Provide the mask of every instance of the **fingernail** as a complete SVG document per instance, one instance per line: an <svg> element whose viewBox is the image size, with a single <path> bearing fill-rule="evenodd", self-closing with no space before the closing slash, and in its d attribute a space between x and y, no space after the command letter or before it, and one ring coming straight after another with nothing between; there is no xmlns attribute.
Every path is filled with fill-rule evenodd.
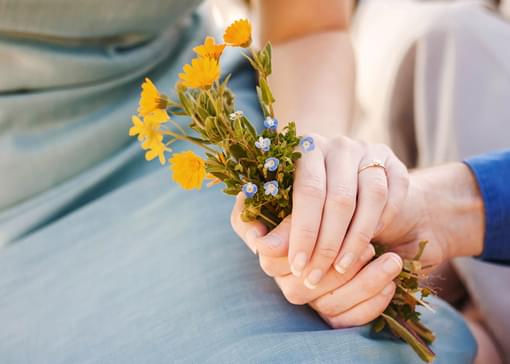
<svg viewBox="0 0 510 364"><path fill-rule="evenodd" d="M392 293L393 289L393 283L388 284L384 289L383 289L381 293L384 295L390 295Z"/></svg>
<svg viewBox="0 0 510 364"><path fill-rule="evenodd" d="M373 245L371 244L369 244L369 245L365 250L360 260L365 262L369 260L373 257L375 256L375 249Z"/></svg>
<svg viewBox="0 0 510 364"><path fill-rule="evenodd" d="M384 261L382 268L386 273L391 274L395 274L399 272L402 268L402 262L400 258L398 258L395 254L391 254L386 257L385 263Z"/></svg>
<svg viewBox="0 0 510 364"><path fill-rule="evenodd" d="M271 247L276 248L281 245L283 241L282 240L280 236L272 234L270 234L261 239L263 243Z"/></svg>
<svg viewBox="0 0 510 364"><path fill-rule="evenodd" d="M290 268L291 268L291 271L294 276L299 277L302 275L302 272L306 265L307 261L307 256L305 252L300 252L295 255L295 256Z"/></svg>
<svg viewBox="0 0 510 364"><path fill-rule="evenodd" d="M344 274L353 262L354 261L354 257L353 253L348 252L341 259L335 266L336 271L341 274Z"/></svg>
<svg viewBox="0 0 510 364"><path fill-rule="evenodd" d="M322 270L318 269L313 269L315 270L312 270L304 281L304 285L308 288L312 290L316 288L323 275Z"/></svg>

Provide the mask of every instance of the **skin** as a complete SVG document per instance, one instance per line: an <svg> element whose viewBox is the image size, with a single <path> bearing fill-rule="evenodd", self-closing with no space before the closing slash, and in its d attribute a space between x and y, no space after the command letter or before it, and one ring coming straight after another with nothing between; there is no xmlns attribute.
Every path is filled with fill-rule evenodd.
<svg viewBox="0 0 510 364"><path fill-rule="evenodd" d="M483 204L477 184L468 167L461 163L411 173L410 178L409 190L392 223L386 225L376 237L378 243L387 245L394 251L403 256L414 256L420 240L425 238L430 241L422 258L423 265L436 266L449 259L459 256L476 256L482 253L485 226ZM290 274L290 266L286 258L286 250L289 248L292 216L283 221L279 226L267 234L264 227L258 223L245 223L240 220L243 198L241 194L237 200L231 217L234 229L252 250L259 252L260 265L265 272L274 278L289 302L296 304L308 304L314 309L333 327L340 328L365 324L375 318L385 309L393 294L393 280L399 272L402 264L399 256L393 253L388 253L365 265L374 255L369 244L351 269L342 275L331 268L315 289L306 289L302 279ZM282 243L276 246L268 242L267 237L275 234ZM252 234L255 229L262 234L258 236Z"/></svg>

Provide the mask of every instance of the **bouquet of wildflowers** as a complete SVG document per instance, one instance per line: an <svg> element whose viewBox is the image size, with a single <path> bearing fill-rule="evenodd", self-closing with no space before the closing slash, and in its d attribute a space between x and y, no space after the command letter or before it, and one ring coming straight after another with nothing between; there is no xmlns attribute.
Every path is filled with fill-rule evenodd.
<svg viewBox="0 0 510 364"><path fill-rule="evenodd" d="M262 222L269 228L273 228L291 213L293 180L296 161L304 154L315 148L313 138L297 136L295 123L290 122L279 132L273 109L274 98L268 84L268 77L271 73L271 44L267 44L260 50L251 49L251 23L244 19L233 22L224 32L224 44L217 44L214 38L208 36L203 43L193 49L198 56L185 66L175 87L175 99L161 93L148 78L143 84L137 116L132 117L133 124L128 134L137 137L148 161L158 158L162 165L169 163L174 181L186 190L201 189L205 179L209 180L208 186L223 183L225 193L231 195L242 193L246 196L242 218L248 222L256 219ZM432 361L435 355L428 346L434 339L433 333L421 324L416 305L427 305L423 300L431 291L427 288L421 288L418 284L418 276L421 270L419 258L426 243L422 243L416 258L404 261L404 269L396 280L397 288L395 295L386 311L375 321L373 327L376 332L386 329L409 344L426 363ZM236 109L232 91L228 88L229 76L220 81L220 58L226 46L246 48L251 52L244 56L258 74L257 93L264 117L264 130L259 134L242 111ZM178 140L189 142L203 149L205 156L200 156L191 151L172 153L171 145ZM175 115L189 118L190 133L173 119ZM382 247L377 247L378 255L382 254Z"/></svg>

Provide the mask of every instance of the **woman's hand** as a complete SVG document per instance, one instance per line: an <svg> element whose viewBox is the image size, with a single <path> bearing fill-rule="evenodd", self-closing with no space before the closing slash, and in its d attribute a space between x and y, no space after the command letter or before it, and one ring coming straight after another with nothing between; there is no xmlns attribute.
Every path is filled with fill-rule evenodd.
<svg viewBox="0 0 510 364"><path fill-rule="evenodd" d="M292 276L286 253L288 246L288 239L283 240L276 246L266 243L256 235L265 233L265 227L259 223L246 223L241 221L240 214L242 210L244 197L239 195L231 216L233 225L236 231L253 251L258 251L261 268L266 274L273 277L288 301L294 304L309 304L329 324L335 328L363 325L371 321L380 315L388 305L393 295L395 287L393 281L402 269L402 262L399 256L393 253L386 253L370 263L375 254L374 247L370 243L350 270L343 275L330 268L321 281L313 291L303 286L303 278ZM291 217L287 217L272 233L288 235L291 223ZM272 256L263 255L269 252Z"/></svg>
<svg viewBox="0 0 510 364"><path fill-rule="evenodd" d="M378 316L390 301L394 291L393 279L399 274L403 263L397 254L387 253L365 266L374 257L374 250L370 242L377 232L388 226L397 214L407 195L408 177L406 168L385 145L367 144L342 137L329 139L313 134L315 149L304 153L297 166L294 185L292 213L270 232L260 222L244 223L240 217L245 197L240 193L233 210L231 220L233 228L252 250L259 253L260 265L266 274L273 276L288 301L295 304L309 304L328 322L335 327L340 327L363 324Z"/></svg>
<svg viewBox="0 0 510 364"><path fill-rule="evenodd" d="M292 219L289 217L268 234L262 224L253 223L245 235L240 235L251 247L268 256L280 256L286 252L288 241L288 257L291 271L295 277L304 277L303 283L311 290L316 287L333 263L338 273L344 274L353 268L373 237L393 220L405 200L408 186L408 177L407 170L388 147L380 144L367 144L342 137L328 139L317 135L313 135L315 149L305 152L297 164L294 185ZM239 228L237 220L233 219L233 226L238 233L247 227Z"/></svg>

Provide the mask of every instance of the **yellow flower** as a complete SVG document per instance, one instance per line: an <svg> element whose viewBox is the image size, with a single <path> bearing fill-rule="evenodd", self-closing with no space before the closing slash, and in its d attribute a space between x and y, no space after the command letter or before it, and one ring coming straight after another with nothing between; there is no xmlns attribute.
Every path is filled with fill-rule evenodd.
<svg viewBox="0 0 510 364"><path fill-rule="evenodd" d="M179 184L183 188L187 190L195 189L200 190L206 173L204 160L191 151L186 151L179 153L175 153L169 161L171 165L170 168L173 173L173 180Z"/></svg>
<svg viewBox="0 0 510 364"><path fill-rule="evenodd" d="M218 61L210 58L196 58L192 60L191 65L189 64L184 65L183 70L184 73L180 73L179 77L185 87L194 88L205 88L209 86L214 82L220 78L220 67Z"/></svg>
<svg viewBox="0 0 510 364"><path fill-rule="evenodd" d="M161 164L164 165L166 161L164 152L165 153L167 151L167 147L165 145L162 141L163 140L155 139L148 144L147 143L147 148L143 149L148 149L146 153L145 152L145 157L147 161L150 161L158 157Z"/></svg>
<svg viewBox="0 0 510 364"><path fill-rule="evenodd" d="M166 110L168 103L164 95L161 94L151 80L145 77L145 81L142 85L142 90L139 102L139 106L138 111L139 115L144 117L153 112L158 110L164 113L167 120L169 117Z"/></svg>
<svg viewBox="0 0 510 364"><path fill-rule="evenodd" d="M134 136L138 135L138 139L141 143L142 149L147 150L145 158L150 161L158 156L161 164L165 164L165 158L164 153L167 149L163 142L163 135L160 128L160 125L165 122L165 116L161 110L152 113L146 116L143 121L137 116L132 116L133 125L129 131L129 136Z"/></svg>
<svg viewBox="0 0 510 364"><path fill-rule="evenodd" d="M246 19L240 19L231 24L225 31L223 38L225 43L230 46L249 47L252 41L251 36L251 23Z"/></svg>
<svg viewBox="0 0 510 364"><path fill-rule="evenodd" d="M223 51L226 46L225 44L216 44L213 37L207 36L203 44L192 49L198 56L208 58L212 58L218 60L221 56Z"/></svg>

